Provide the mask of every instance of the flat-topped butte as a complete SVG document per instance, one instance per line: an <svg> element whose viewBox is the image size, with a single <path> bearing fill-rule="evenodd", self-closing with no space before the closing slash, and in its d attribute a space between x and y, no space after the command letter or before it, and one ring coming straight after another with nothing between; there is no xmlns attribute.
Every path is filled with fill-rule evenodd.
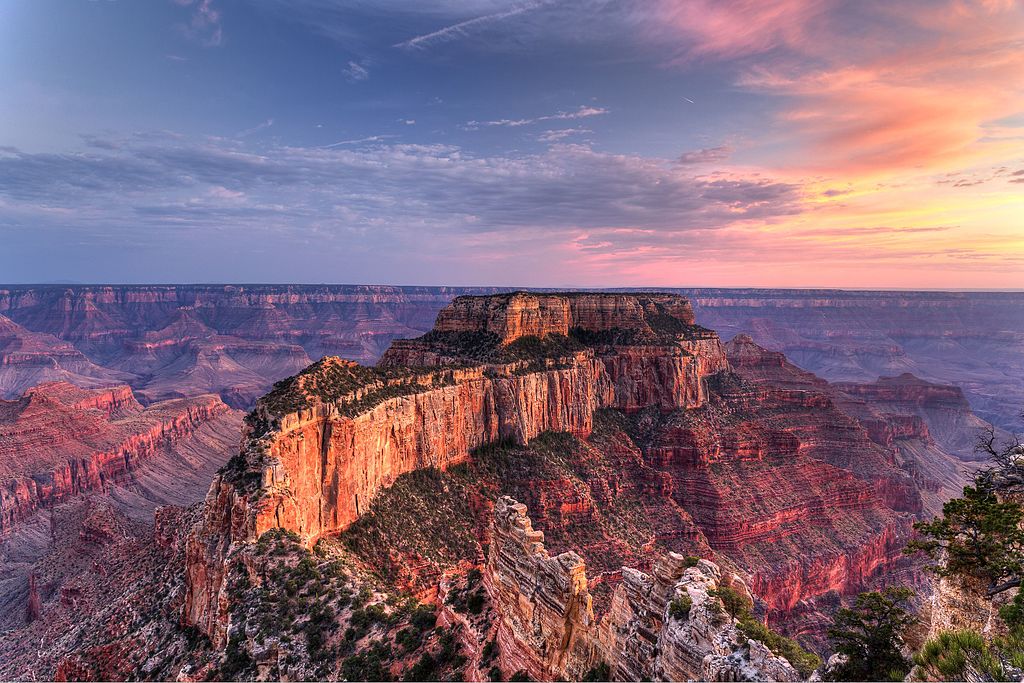
<svg viewBox="0 0 1024 683"><path fill-rule="evenodd" d="M334 404L342 415L354 415L369 409L381 401L455 383L458 370L482 365L490 376L537 372L565 366L587 352L613 351L616 346L675 346L682 355L690 355L681 342L714 338L716 333L694 323L691 304L679 295L660 293L549 293L515 292L495 295L458 297L440 313L434 329L418 338L395 341L376 367L365 366L337 357L325 357L293 376L277 382L246 419L257 436L273 428L274 419L320 403Z"/></svg>

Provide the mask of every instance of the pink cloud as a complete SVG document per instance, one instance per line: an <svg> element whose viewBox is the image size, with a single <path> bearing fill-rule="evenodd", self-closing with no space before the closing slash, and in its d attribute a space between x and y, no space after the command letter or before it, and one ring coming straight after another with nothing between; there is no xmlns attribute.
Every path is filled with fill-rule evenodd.
<svg viewBox="0 0 1024 683"><path fill-rule="evenodd" d="M686 42L679 59L684 62L697 58L732 58L761 53L780 47L799 47L808 41L815 25L835 3L830 0L780 0L776 2L767 2L760 0L662 0L656 7L655 16L660 24L676 31Z"/></svg>
<svg viewBox="0 0 1024 683"><path fill-rule="evenodd" d="M1010 142L987 128L995 121L1024 111L1024 89L1020 88L1024 64L1024 9L1021 4L1003 0L977 1L967 0L841 3L834 0L787 0L775 3L740 0L729 2L662 0L658 14L678 37L675 64L691 69L696 59L731 62L741 71L736 83L743 88L779 97L778 108L770 120L776 124L775 135L787 141L781 154L775 153L782 166L817 172L858 175L912 169L925 170L974 161L1007 151Z"/></svg>

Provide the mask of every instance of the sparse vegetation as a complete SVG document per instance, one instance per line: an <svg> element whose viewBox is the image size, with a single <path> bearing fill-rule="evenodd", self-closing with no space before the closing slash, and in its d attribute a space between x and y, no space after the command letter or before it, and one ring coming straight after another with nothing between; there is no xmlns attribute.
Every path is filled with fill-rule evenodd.
<svg viewBox="0 0 1024 683"><path fill-rule="evenodd" d="M943 515L930 522L918 522L913 526L922 537L908 543L908 552L922 551L930 557L943 560L933 565L933 570L942 575L961 574L980 578L988 583L990 593L1001 592L1004 583L1019 583L1024 570L1024 530L1020 527L1024 518L1024 509L1016 502L1001 500L993 490L980 484L974 487L965 487L961 498L953 499L943 504Z"/></svg>
<svg viewBox="0 0 1024 683"><path fill-rule="evenodd" d="M745 593L729 585L721 585L716 589L708 591L709 596L720 598L723 607L728 615L734 620L745 614L749 614L753 607L751 600Z"/></svg>
<svg viewBox="0 0 1024 683"><path fill-rule="evenodd" d="M669 606L669 616L678 621L688 620L690 611L692 607L692 600L689 595L684 593L672 600Z"/></svg>
<svg viewBox="0 0 1024 683"><path fill-rule="evenodd" d="M466 577L464 585L453 588L447 597L446 601L455 611L476 616L482 612L486 601L485 593L482 584L482 575L479 569L473 568L468 571Z"/></svg>
<svg viewBox="0 0 1024 683"><path fill-rule="evenodd" d="M907 610L907 602L913 593L910 589L891 587L881 592L865 592L858 596L853 607L839 609L834 616L833 625L827 630L835 652L846 656L846 661L828 672L831 680L846 681L869 681L902 680L910 670L912 664L903 654L903 637L907 628L916 622L916 618Z"/></svg>
<svg viewBox="0 0 1024 683"><path fill-rule="evenodd" d="M926 642L922 649L914 656L913 661L920 669L917 673L924 676L929 680L975 680L978 673L993 681L1006 680L1002 664L979 633L969 630L942 632L936 637Z"/></svg>
<svg viewBox="0 0 1024 683"><path fill-rule="evenodd" d="M1024 579L1024 509L1020 502L1024 488L1024 445L1016 436L998 445L994 429L990 428L979 438L978 450L988 455L989 465L976 473L973 486L965 487L962 497L944 503L942 515L929 522L914 524L920 536L909 543L906 553L923 553L934 561L930 569L943 576L957 576L982 583L987 598L1018 588L1014 598L997 611L1006 627L1006 633L986 639L975 631L965 630L941 633L925 645L914 658L923 675L961 678L968 674L986 676L993 681L1008 675L1019 677L1024 665L1024 593L1019 589Z"/></svg>
<svg viewBox="0 0 1024 683"><path fill-rule="evenodd" d="M458 641L449 629L436 629L437 609L404 595L373 589L371 579L347 563L342 546L322 542L311 552L305 549L294 534L275 528L259 538L244 561L241 556L232 561L228 581L232 611L232 638L216 673L217 678L246 680L255 675L254 648L276 638L283 669L269 671L270 677L306 677L318 679L392 680L419 663L434 662L431 675L442 680L457 680L464 662Z"/></svg>
<svg viewBox="0 0 1024 683"><path fill-rule="evenodd" d="M803 648L794 640L777 633L758 620L750 612L740 616L737 628L746 638L759 641L775 654L786 658L790 663L804 678L808 678L813 672L821 666L822 660L818 655Z"/></svg>

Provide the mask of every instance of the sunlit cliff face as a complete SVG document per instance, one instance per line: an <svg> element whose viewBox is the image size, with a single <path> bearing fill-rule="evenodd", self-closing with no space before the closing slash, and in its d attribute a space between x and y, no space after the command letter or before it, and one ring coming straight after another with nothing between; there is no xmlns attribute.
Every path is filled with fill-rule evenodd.
<svg viewBox="0 0 1024 683"><path fill-rule="evenodd" d="M0 110L6 123L0 131L0 265L9 280L176 281L332 281L520 285L709 285L1020 288L1024 265L1024 5L1008 1L670 0L555 0L415 3L402 0L272 3L247 8L213 0L183 0L141 8L110 2L69 9L60 23L26 0L0 11Z"/></svg>

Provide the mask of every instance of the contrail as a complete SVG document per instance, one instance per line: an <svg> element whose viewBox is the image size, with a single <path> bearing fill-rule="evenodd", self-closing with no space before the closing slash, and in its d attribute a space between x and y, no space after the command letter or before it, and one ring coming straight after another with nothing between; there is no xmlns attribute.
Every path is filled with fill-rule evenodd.
<svg viewBox="0 0 1024 683"><path fill-rule="evenodd" d="M357 139L345 140L321 146L324 148L331 148L339 146L357 144L367 142L374 142L396 137L395 135L376 135Z"/></svg>
<svg viewBox="0 0 1024 683"><path fill-rule="evenodd" d="M393 45L399 48L421 48L440 40L446 40L466 34L466 29L479 25L510 18L542 6L544 2L532 2L513 9L474 18L451 25L430 33L414 37L406 41Z"/></svg>
<svg viewBox="0 0 1024 683"><path fill-rule="evenodd" d="M689 98L684 96L683 99L692 104L695 104L695 102Z"/></svg>

